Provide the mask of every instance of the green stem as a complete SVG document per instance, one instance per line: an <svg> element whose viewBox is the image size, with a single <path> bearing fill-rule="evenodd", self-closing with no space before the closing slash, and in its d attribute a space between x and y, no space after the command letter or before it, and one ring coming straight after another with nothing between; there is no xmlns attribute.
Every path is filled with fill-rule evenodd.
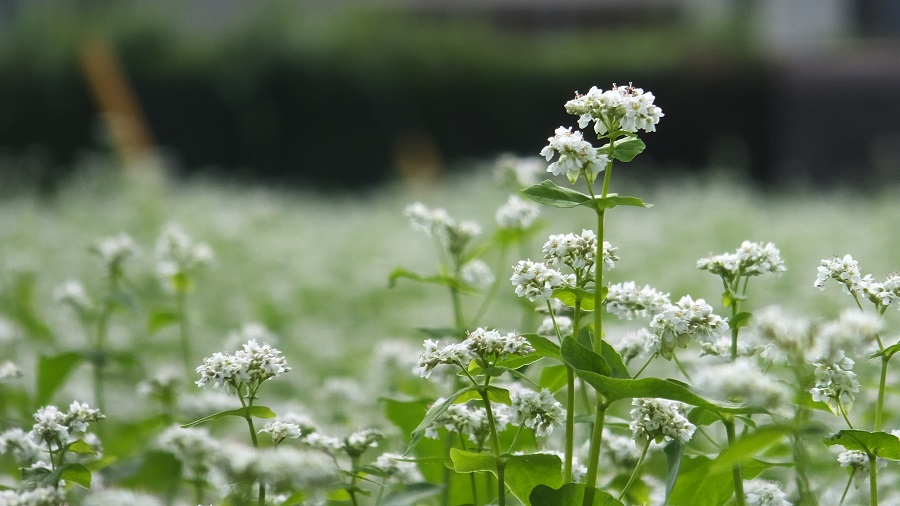
<svg viewBox="0 0 900 506"><path fill-rule="evenodd" d="M119 277L117 268L111 267L108 273L109 282L107 295L97 322L97 330L95 338L93 372L95 399L96 404L101 413L106 413L105 404L105 376L104 372L106 359L106 342L108 335L109 319L113 310L113 298L118 291L118 279Z"/></svg>
<svg viewBox="0 0 900 506"><path fill-rule="evenodd" d="M794 430L792 435L794 464L796 472L795 476L795 480L799 497L798 506L808 506L816 503L815 497L812 492L809 483L808 473L809 463L809 456L803 443L801 433L799 429L807 424L808 409L798 406L796 407L794 419Z"/></svg>
<svg viewBox="0 0 900 506"><path fill-rule="evenodd" d="M476 477L475 473L469 473L470 480L470 484L472 492L472 504L478 504L477 493L477 486ZM465 439L461 431L459 434L460 447L462 450L466 450L466 446Z"/></svg>
<svg viewBox="0 0 900 506"><path fill-rule="evenodd" d="M677 355L676 355L673 350L673 360L680 371L689 382L693 382L686 370L682 363L678 360Z"/></svg>
<svg viewBox="0 0 900 506"><path fill-rule="evenodd" d="M888 363L891 358L883 354L881 357L881 369L878 394L875 412L874 428L873 430L877 432L882 430L883 424L883 407L884 403Z"/></svg>
<svg viewBox="0 0 900 506"><path fill-rule="evenodd" d="M633 374L633 379L637 379L658 355L655 352L640 369L634 376Z"/></svg>
<svg viewBox="0 0 900 506"><path fill-rule="evenodd" d="M848 492L854 476L856 472L855 468L851 473L849 477L846 485L843 491L843 492L839 505L842 505L844 502Z"/></svg>
<svg viewBox="0 0 900 506"><path fill-rule="evenodd" d="M869 471L870 493L870 502L871 506L878 506L877 475L877 467L876 456L870 452L868 455L869 461Z"/></svg>
<svg viewBox="0 0 900 506"><path fill-rule="evenodd" d="M636 478L639 473L640 468L645 458L650 446L651 440L648 440L643 449L640 457L628 481L618 497L619 502L623 499L631 485L632 485Z"/></svg>
<svg viewBox="0 0 900 506"><path fill-rule="evenodd" d="M851 430L855 429L854 428L848 417L846 410L843 404L840 400L839 397L836 401L840 412L846 422Z"/></svg>
<svg viewBox="0 0 900 506"><path fill-rule="evenodd" d="M491 444L497 467L498 487L498 506L505 506L505 480L504 476L505 462L501 455L500 445L490 401L487 392L487 382L490 378L486 378L484 388L479 390L485 407L490 432Z"/></svg>
<svg viewBox="0 0 900 506"><path fill-rule="evenodd" d="M739 464L735 464L732 468L732 475L734 484L735 500L736 506L745 506L745 501L741 469ZM734 418L727 414L723 420L725 428L729 447L733 447L736 440Z"/></svg>
<svg viewBox="0 0 900 506"><path fill-rule="evenodd" d="M356 496L356 486L358 475L357 470L359 466L359 456L355 456L351 458L351 481L349 489L349 492L353 506L358 506L358 500Z"/></svg>
<svg viewBox="0 0 900 506"><path fill-rule="evenodd" d="M175 290L176 311L178 320L181 352L185 370L186 378L190 379L194 373L191 345L189 336L186 297L187 299L186 289L178 286Z"/></svg>
<svg viewBox="0 0 900 506"><path fill-rule="evenodd" d="M442 477L443 487L441 498L441 502L442 506L450 506L450 491L451 487L452 471L447 465L441 467L443 467ZM449 454L452 447L452 434L449 433L445 441L444 453L444 457L448 463L450 460Z"/></svg>
<svg viewBox="0 0 900 506"><path fill-rule="evenodd" d="M566 430L566 437L564 455L564 477L563 482L568 483L572 481L574 445L575 380L574 369L566 363L567 381L566 404L566 418L565 422ZM556 319L549 301L547 301L547 306L559 341L561 346L563 340ZM576 301L576 306L580 305ZM573 323L573 333L575 328Z"/></svg>
<svg viewBox="0 0 900 506"><path fill-rule="evenodd" d="M600 449L602 442L602 434L607 406L600 393L596 393L597 401L594 424L593 424L589 455L588 469L585 478L585 482L586 486L584 495L583 506L593 506L593 501L595 493L597 480Z"/></svg>

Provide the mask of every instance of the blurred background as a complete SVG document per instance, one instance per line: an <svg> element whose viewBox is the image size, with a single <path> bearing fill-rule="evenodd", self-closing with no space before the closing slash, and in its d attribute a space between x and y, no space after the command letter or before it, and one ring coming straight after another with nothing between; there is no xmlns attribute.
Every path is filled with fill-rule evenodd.
<svg viewBox="0 0 900 506"><path fill-rule="evenodd" d="M888 0L310 0L275 1L209 0L139 2L103 0L0 0L0 188L34 187L51 192L73 174L106 156L130 165L153 154L181 178L199 175L228 180L329 190L366 189L401 179L433 180L505 153L534 157L558 125L575 125L561 105L577 91L631 82L653 92L666 115L640 162L650 171L721 171L766 187L837 185L871 186L900 177L900 1Z"/></svg>

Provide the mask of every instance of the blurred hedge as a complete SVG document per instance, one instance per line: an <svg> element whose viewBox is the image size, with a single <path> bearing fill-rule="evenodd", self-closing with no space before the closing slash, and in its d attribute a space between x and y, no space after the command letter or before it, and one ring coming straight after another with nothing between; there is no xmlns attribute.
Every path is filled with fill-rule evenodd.
<svg viewBox="0 0 900 506"><path fill-rule="evenodd" d="M88 37L101 35L115 47L141 103L156 141L190 171L215 166L215 172L265 181L307 183L328 187L357 187L391 178L403 157L438 157L445 162L471 157L491 157L502 151L536 155L556 126L573 124L561 106L577 90L631 81L655 92L667 116L653 142L651 162L692 167L707 163L715 142L732 137L746 139L755 151L765 145L763 122L769 77L757 58L737 39L689 27L677 20L650 19L636 27L614 20L594 27L542 28L505 23L487 14L376 9L353 3L273 2L231 5L230 13L213 22L206 18L219 8L216 3L151 3L34 1L19 3L0 32L0 153L8 161L0 170L15 171L16 160L40 147L44 182L55 182L87 150L102 149L106 143L96 109L78 65L78 49Z"/></svg>

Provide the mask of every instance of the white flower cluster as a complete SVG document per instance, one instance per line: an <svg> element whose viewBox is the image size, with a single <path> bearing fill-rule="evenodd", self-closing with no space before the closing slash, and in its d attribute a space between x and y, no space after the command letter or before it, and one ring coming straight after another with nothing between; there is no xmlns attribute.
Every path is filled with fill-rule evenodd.
<svg viewBox="0 0 900 506"><path fill-rule="evenodd" d="M439 365L456 365L464 368L473 359L479 359L486 366L511 355L525 356L535 350L523 336L514 332L502 335L496 330L487 330L480 327L468 333L467 337L462 343L453 343L438 349L438 342L431 340L426 340L423 345L425 349L420 355L417 365L421 377L428 378L435 367Z"/></svg>
<svg viewBox="0 0 900 506"><path fill-rule="evenodd" d="M649 317L658 313L665 307L670 304L669 294L661 292L647 285L639 288L633 281L608 285L607 295L604 301L607 311L615 315L621 320L632 320L639 317Z"/></svg>
<svg viewBox="0 0 900 506"><path fill-rule="evenodd" d="M7 506L57 506L65 504L65 489L61 487L59 488L52 488L45 486L38 486L36 489L19 492L12 490L0 490L0 504Z"/></svg>
<svg viewBox="0 0 900 506"><path fill-rule="evenodd" d="M473 444L480 446L484 443L489 435L489 425L485 408L481 406L474 406L467 404L451 404L430 426L425 429L425 437L438 440L439 434L438 430L443 428L452 433L458 433L468 437ZM503 404L491 402L491 408L497 432L504 431L509 422L509 407ZM437 405L443 403L446 399L440 398L433 403Z"/></svg>
<svg viewBox="0 0 900 506"><path fill-rule="evenodd" d="M752 324L748 329L748 339L761 347L760 357L769 362L791 362L799 360L804 360L812 345L812 325L810 321L804 318L799 318L787 313L781 306L770 306L755 312Z"/></svg>
<svg viewBox="0 0 900 506"><path fill-rule="evenodd" d="M264 482L270 490L320 489L331 485L337 477L335 466L331 459L320 453L288 446L280 446L276 448L256 449L241 443L228 440L220 442L219 458L215 463L217 470L222 472L225 482L237 485L257 481ZM241 501L240 504L249 504L251 501Z"/></svg>
<svg viewBox="0 0 900 506"><path fill-rule="evenodd" d="M22 372L20 368L12 361L6 360L0 364L0 382L4 382L8 380L15 379L22 377Z"/></svg>
<svg viewBox="0 0 900 506"><path fill-rule="evenodd" d="M567 316L558 316L552 317L548 316L543 319L542 323L536 332L539 335L547 337L556 337L556 330L553 322L555 317L556 324L559 328L559 332L561 336L573 335L573 320Z"/></svg>
<svg viewBox="0 0 900 506"><path fill-rule="evenodd" d="M124 489L106 488L93 491L83 501L80 506L116 506L127 505L150 506L164 506L164 502L155 496L145 493Z"/></svg>
<svg viewBox="0 0 900 506"><path fill-rule="evenodd" d="M194 478L201 478L205 476L213 462L220 458L220 441L212 437L204 427L186 429L174 424L157 436L153 446L164 452L171 454L180 461L186 470L191 470Z"/></svg>
<svg viewBox="0 0 900 506"><path fill-rule="evenodd" d="M814 346L808 353L815 360L832 360L836 353L842 353L847 350L853 353L867 353L871 351L866 347L874 342L879 333L886 327L883 319L874 314L861 311L857 308L848 308L840 313L839 319L822 324L816 329Z"/></svg>
<svg viewBox="0 0 900 506"><path fill-rule="evenodd" d="M620 355L626 364L644 353L648 344L652 340L652 335L647 328L641 328L637 330L626 334L613 346Z"/></svg>
<svg viewBox="0 0 900 506"><path fill-rule="evenodd" d="M602 437L603 444L601 447L601 458L603 462L610 462L617 468L622 470L631 471L636 467L640 459L642 449L637 446L634 439L614 433L604 428Z"/></svg>
<svg viewBox="0 0 900 506"><path fill-rule="evenodd" d="M786 495L781 489L777 483L765 480L756 479L745 482L744 487L746 506L791 506L791 503L787 500Z"/></svg>
<svg viewBox="0 0 900 506"><path fill-rule="evenodd" d="M259 433L270 433L274 444L276 447L283 441L288 438L297 439L301 437L301 427L296 424L277 420L267 423L265 427L259 431Z"/></svg>
<svg viewBox="0 0 900 506"><path fill-rule="evenodd" d="M730 357L732 344L731 338L728 334L723 334L714 339L700 342L700 356ZM747 340L740 340L737 344L737 356L742 357L749 357L763 350L763 347L753 347L749 346Z"/></svg>
<svg viewBox="0 0 900 506"><path fill-rule="evenodd" d="M664 358L671 359L676 347L686 348L693 336L715 338L722 334L729 329L727 321L712 312L712 307L702 299L693 300L690 296L686 295L679 300L677 304L667 304L653 318L649 325L653 333L647 345L647 350L652 353L657 353Z"/></svg>
<svg viewBox="0 0 900 506"><path fill-rule="evenodd" d="M137 252L137 246L131 237L128 234L122 233L118 235L106 237L99 240L93 245L92 249L99 257L108 270L119 270L123 261Z"/></svg>
<svg viewBox="0 0 900 506"><path fill-rule="evenodd" d="M857 488L869 478L870 465L870 461L866 453L858 450L847 450L840 453L837 459L841 466L850 468L853 473L853 479ZM881 458L876 458L876 468L886 467L888 460Z"/></svg>
<svg viewBox="0 0 900 506"><path fill-rule="evenodd" d="M637 398L632 401L633 408L630 412L632 420L630 425L636 444L642 448L650 441L659 442L676 440L685 445L691 439L696 428L679 410L680 403L663 399L647 398Z"/></svg>
<svg viewBox="0 0 900 506"><path fill-rule="evenodd" d="M588 183L593 183L599 173L603 172L609 162L609 157L592 146L589 142L584 140L581 132L577 130L573 132L571 127L567 128L561 126L556 129L553 137L548 138L548 145L543 148L540 153L549 162L555 154L559 155L558 159L549 165L546 171L556 175L564 174L573 185L583 171Z"/></svg>
<svg viewBox="0 0 900 506"><path fill-rule="evenodd" d="M849 413L855 399L854 393L859 392L860 383L852 369L855 362L840 351L834 359L824 362L815 363L815 372L816 384L810 391L813 401L826 403L834 414Z"/></svg>
<svg viewBox="0 0 900 506"><path fill-rule="evenodd" d="M402 455L394 453L384 453L377 457L373 465L384 473L388 477L390 481L400 483L410 483L422 481L423 478L415 462L406 461Z"/></svg>
<svg viewBox="0 0 900 506"><path fill-rule="evenodd" d="M431 236L445 242L446 246L450 252L456 255L461 253L470 241L481 233L481 228L477 223L470 221L456 223L444 209L439 208L431 210L419 201L406 206L404 214L410 219L413 229L422 231Z"/></svg>
<svg viewBox="0 0 900 506"><path fill-rule="evenodd" d="M833 257L829 259L822 259L814 285L818 290L824 290L826 281L832 278L842 284L843 292L857 297L862 296L872 302L879 311L896 301L900 300L900 273L890 273L883 282L879 282L870 274L862 276L858 264L848 253L843 258ZM895 305L900 311L900 303Z"/></svg>
<svg viewBox="0 0 900 506"><path fill-rule="evenodd" d="M790 392L785 385L776 381L769 375L764 374L751 358L739 358L732 362L710 365L700 369L693 378L693 382L700 391L713 397L734 402L743 402L749 405L775 409L790 400Z"/></svg>
<svg viewBox="0 0 900 506"><path fill-rule="evenodd" d="M260 345L254 340L249 340L241 349L232 354L218 352L209 357L205 358L203 364L195 369L202 376L195 383L199 388L204 386L212 380L214 388L229 387L237 390L240 384L258 384L286 372L290 371L281 352L267 344Z"/></svg>
<svg viewBox="0 0 900 506"><path fill-rule="evenodd" d="M533 302L538 300L547 301L551 298L554 289L574 286L576 282L575 274L564 275L559 271L539 262L534 262L529 259L520 261L513 268L513 274L509 281L516 287L515 292L519 297L526 297Z"/></svg>
<svg viewBox="0 0 900 506"><path fill-rule="evenodd" d="M491 285L495 279L494 274L490 267L484 262L478 259L467 261L460 269L460 277L463 282L471 286L478 288L484 288Z"/></svg>
<svg viewBox="0 0 900 506"><path fill-rule="evenodd" d="M20 428L11 428L0 434L0 454L11 453L18 464L30 464L38 459L42 453L42 448Z"/></svg>
<svg viewBox="0 0 900 506"><path fill-rule="evenodd" d="M509 423L516 425L523 425L533 429L537 437L545 437L552 434L554 426L561 424L565 417L566 412L564 407L556 400L548 389L544 388L539 393L524 388L511 396L512 401L509 411Z"/></svg>
<svg viewBox="0 0 900 506"><path fill-rule="evenodd" d="M740 247L733 253L728 253L710 256L697 261L697 268L708 271L721 277L728 283L742 277L754 276L769 272L779 274L786 270L784 263L780 256L780 252L772 242L767 243L743 241Z"/></svg>
<svg viewBox="0 0 900 506"><path fill-rule="evenodd" d="M101 420L106 417L96 409L92 409L85 403L74 401L70 404L68 412L60 411L56 406L50 405L38 409L34 416L35 423L28 436L37 444L50 446L58 449L75 440L86 432L89 423Z"/></svg>
<svg viewBox="0 0 900 506"><path fill-rule="evenodd" d="M578 123L580 128L584 128L593 120L594 130L599 136L608 133L610 129L636 133L639 129L648 132L655 132L655 126L664 115L661 109L653 104L655 98L653 94L632 86L618 86L614 84L610 90L603 91L594 86L585 95L578 95L564 105L568 114L579 115Z"/></svg>
<svg viewBox="0 0 900 506"><path fill-rule="evenodd" d="M213 261L213 251L206 243L196 243L176 224L168 224L156 242L157 271L160 276L167 279L177 275L183 275L200 266L207 265Z"/></svg>
<svg viewBox="0 0 900 506"><path fill-rule="evenodd" d="M87 293L82 283L76 280L68 280L54 290L54 298L59 302L71 305L77 312L86 312L92 310L94 305Z"/></svg>
<svg viewBox="0 0 900 506"><path fill-rule="evenodd" d="M540 208L537 204L525 201L516 195L511 195L505 204L498 209L495 215L496 221L499 227L504 229L521 230L528 229L535 221L540 213Z"/></svg>
<svg viewBox="0 0 900 506"><path fill-rule="evenodd" d="M542 247L547 266L558 269L565 265L582 274L588 274L593 272L596 259L596 234L591 230L584 229L581 235L577 235L572 233L551 235ZM614 268L619 258L616 254L618 248L605 241L601 252L604 265L609 269Z"/></svg>
<svg viewBox="0 0 900 506"><path fill-rule="evenodd" d="M499 156L494 164L496 180L511 180L515 185L517 189L529 186L538 182L540 174L545 171L546 165L542 159L538 157L518 157L512 154L507 153Z"/></svg>
<svg viewBox="0 0 900 506"><path fill-rule="evenodd" d="M369 448L377 447L379 442L386 437L380 431L373 429L364 429L352 433L344 438L342 449L351 457L357 457L361 455Z"/></svg>

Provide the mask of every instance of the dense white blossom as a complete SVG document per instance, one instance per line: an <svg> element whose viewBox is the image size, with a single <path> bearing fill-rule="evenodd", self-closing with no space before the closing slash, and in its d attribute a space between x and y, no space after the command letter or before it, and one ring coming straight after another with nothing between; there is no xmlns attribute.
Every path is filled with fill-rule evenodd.
<svg viewBox="0 0 900 506"><path fill-rule="evenodd" d="M814 337L814 348L809 350L809 354L814 356L814 360L830 360L838 353L850 352L855 353L870 353L869 345L875 342L877 336L885 327L884 320L877 315L861 311L857 308L848 308L843 310L837 320L827 322L817 327Z"/></svg>
<svg viewBox="0 0 900 506"><path fill-rule="evenodd" d="M554 317L559 330L559 334L564 337L573 333L573 323L572 319L566 316L557 316L553 317L547 316L543 320L536 332L539 335L547 337L557 337L556 329L554 326Z"/></svg>
<svg viewBox="0 0 900 506"><path fill-rule="evenodd" d="M752 359L740 357L731 362L708 365L699 369L693 377L693 384L697 386L699 391L715 398L768 408L777 408L790 400L791 392L785 385L773 379L771 375L764 374Z"/></svg>
<svg viewBox="0 0 900 506"><path fill-rule="evenodd" d="M11 428L0 434L0 454L11 453L18 464L30 464L39 459L44 449L36 442L21 428Z"/></svg>
<svg viewBox="0 0 900 506"><path fill-rule="evenodd" d="M495 278L494 274L490 267L484 261L477 259L466 262L460 269L460 277L463 282L471 286L478 288L484 288L489 286L494 282Z"/></svg>
<svg viewBox="0 0 900 506"><path fill-rule="evenodd" d="M535 203L526 201L515 195L511 195L505 204L496 211L495 218L499 227L505 229L513 229L522 230L527 229L532 226L540 213L540 207Z"/></svg>
<svg viewBox="0 0 900 506"><path fill-rule="evenodd" d="M519 261L513 268L513 274L510 280L515 289L515 293L520 297L525 297L534 302L538 300L545 301L550 300L554 289L574 286L576 282L575 274L564 275L559 271L539 262L534 262L530 260Z"/></svg>
<svg viewBox="0 0 900 506"><path fill-rule="evenodd" d="M859 392L860 383L852 369L855 361L845 356L843 352L839 352L828 361L814 363L816 383L810 392L814 401L826 403L834 414L849 413L855 399L854 393Z"/></svg>
<svg viewBox="0 0 900 506"><path fill-rule="evenodd" d="M369 448L377 447L379 442L384 438L384 434L377 430L373 429L363 429L352 433L343 439L343 450L351 457L357 457L363 454Z"/></svg>
<svg viewBox="0 0 900 506"><path fill-rule="evenodd" d="M870 468L870 461L866 453L858 450L847 450L840 453L837 458L838 463L843 467L847 467L852 470L854 483L857 488L868 479ZM882 458L876 458L876 469L887 465L887 460Z"/></svg>
<svg viewBox="0 0 900 506"><path fill-rule="evenodd" d="M486 367L511 355L518 355L522 356L534 352L534 348L530 344L523 336L514 332L503 335L496 330L488 330L480 327L468 333L466 339L460 343L452 343L439 348L439 342L432 340L426 340L423 344L425 349L420 355L417 365L421 377L427 378L437 365L455 365L464 368L472 359L477 359L482 366Z"/></svg>
<svg viewBox="0 0 900 506"><path fill-rule="evenodd" d="M818 271L814 286L820 290L824 290L826 281L830 279L834 279L843 285L844 292L848 294L863 292L863 287L860 283L862 279L857 261L855 261L849 253L842 258L834 257L827 259L822 259Z"/></svg>
<svg viewBox="0 0 900 506"><path fill-rule="evenodd" d="M698 338L715 339L729 329L727 321L712 312L712 307L702 299L693 300L690 296L684 296L675 304L666 304L653 318L649 325L653 333L647 347L648 351L652 353L657 353L664 358L671 359L676 348L686 348L692 338Z"/></svg>
<svg viewBox="0 0 900 506"><path fill-rule="evenodd" d="M542 250L547 266L560 270L564 265L571 268L582 277L585 278L594 272L597 242L596 234L591 230L584 229L580 235L572 233L551 235L543 246ZM609 269L614 268L619 258L616 254L618 249L605 240L601 251L603 264Z"/></svg>
<svg viewBox="0 0 900 506"><path fill-rule="evenodd" d="M634 439L626 436L619 435L604 428L602 437L603 444L600 449L602 462L609 462L615 467L624 471L631 471L637 466L643 449L638 447Z"/></svg>
<svg viewBox="0 0 900 506"><path fill-rule="evenodd" d="M454 255L459 255L474 237L478 236L481 232L481 227L476 223L471 221L455 222L443 208L430 209L420 202L415 202L406 207L405 214L410 220L413 229L421 231L442 241L447 249Z"/></svg>
<svg viewBox="0 0 900 506"><path fill-rule="evenodd" d="M39 486L30 490L24 490L20 492L12 490L0 490L0 504L7 506L58 506L66 504L65 499L65 489L61 487L57 488L53 488L45 486Z"/></svg>
<svg viewBox="0 0 900 506"><path fill-rule="evenodd" d="M458 433L468 437L471 442L477 446L481 446L487 439L490 433L490 429L486 409L482 406L474 406L470 404L450 404L447 409L436 418L432 424L425 429L425 437L436 439L440 436L438 430L442 428L452 433ZM499 432L505 429L509 421L509 410L507 405L491 402L491 408L496 430ZM446 400L440 397L432 405L439 405Z"/></svg>
<svg viewBox="0 0 900 506"><path fill-rule="evenodd" d="M647 285L639 287L633 282L625 282L609 285L607 295L604 301L607 311L624 320L632 320L639 317L649 317L659 313L665 306L670 305L669 294L661 292Z"/></svg>
<svg viewBox="0 0 900 506"><path fill-rule="evenodd" d="M634 438L637 445L642 448L650 441L658 443L675 440L685 445L691 438L696 428L679 410L679 403L663 399L645 398L637 398L632 401L633 408L630 412L632 420L630 426Z"/></svg>
<svg viewBox="0 0 900 506"><path fill-rule="evenodd" d="M179 225L173 223L166 226L156 242L157 271L160 276L168 279L174 276L186 274L200 266L207 265L213 261L213 251L206 243L196 243L189 237Z"/></svg>
<svg viewBox="0 0 900 506"><path fill-rule="evenodd" d="M646 351L648 343L651 339L652 334L647 328L642 328L635 331L627 333L616 343L613 346L620 355L625 363L628 363L635 358L641 355Z"/></svg>
<svg viewBox="0 0 900 506"><path fill-rule="evenodd" d="M289 438L296 439L301 436L301 429L299 425L292 423L277 420L267 423L265 427L258 432L271 434L274 446L278 446L284 439Z"/></svg>
<svg viewBox="0 0 900 506"><path fill-rule="evenodd" d="M511 395L512 402L509 412L509 423L516 425L522 425L534 429L536 436L545 437L552 434L554 426L562 423L565 418L565 408L556 400L548 389L544 388L539 392L524 389Z"/></svg>
<svg viewBox="0 0 900 506"><path fill-rule="evenodd" d="M377 457L373 465L384 473L391 482L408 483L423 481L423 478L415 462L406 461L402 455L394 453L384 453Z"/></svg>
<svg viewBox="0 0 900 506"><path fill-rule="evenodd" d="M751 324L747 329L747 340L760 349L760 357L769 362L791 362L805 359L812 347L812 323L807 319L788 314L781 306L770 306L755 312Z"/></svg>
<svg viewBox="0 0 900 506"><path fill-rule="evenodd" d="M174 424L157 436L153 444L155 448L172 455L181 462L185 470L189 470L194 477L199 478L205 476L213 462L221 457L220 441L210 435L207 429L200 427L186 429Z"/></svg>
<svg viewBox="0 0 900 506"><path fill-rule="evenodd" d="M791 503L787 500L786 495L781 489L777 483L765 480L755 479L745 482L744 487L745 498L747 506L791 506Z"/></svg>
<svg viewBox="0 0 900 506"><path fill-rule="evenodd" d="M74 401L66 413L51 405L41 407L34 415L35 424L28 436L37 444L50 446L58 449L75 440L79 434L83 434L87 429L88 423L101 420L105 418L97 409L91 409L88 405Z"/></svg>
<svg viewBox="0 0 900 506"><path fill-rule="evenodd" d="M647 132L653 132L660 119L664 115L661 109L653 103L655 99L653 94L632 86L618 86L614 84L611 89L606 91L593 87L584 95L576 94L576 97L565 104L565 108L568 113L579 116L578 124L580 128L585 128L590 122L594 122L594 130L599 135L606 135L610 129L628 132L636 132L641 129Z"/></svg>
<svg viewBox="0 0 900 506"><path fill-rule="evenodd" d="M589 183L593 183L597 175L605 169L609 159L608 155L601 152L584 139L580 131L574 131L570 128L560 126L555 132L553 137L548 138L548 145L542 149L540 153L548 162L558 153L558 159L550 164L546 171L556 175L564 174L573 185L583 171Z"/></svg>
<svg viewBox="0 0 900 506"><path fill-rule="evenodd" d="M254 340L250 340L239 350L233 354L217 352L205 359L202 365L196 368L196 372L202 377L195 382L200 388L212 381L215 388L225 387L236 388L242 384L257 384L289 371L290 369L280 351L267 344L261 345Z"/></svg>
<svg viewBox="0 0 900 506"><path fill-rule="evenodd" d="M128 234L122 233L118 235L106 237L99 240L95 243L92 249L100 258L107 270L111 271L120 269L123 261L137 253L137 247L132 238Z"/></svg>
<svg viewBox="0 0 900 506"><path fill-rule="evenodd" d="M733 253L728 253L706 257L697 261L697 267L702 270L706 270L723 278L729 285L736 279L743 277L756 276L765 273L774 273L779 274L785 271L784 263L780 256L780 252L772 242L767 243L743 241L740 247Z"/></svg>

